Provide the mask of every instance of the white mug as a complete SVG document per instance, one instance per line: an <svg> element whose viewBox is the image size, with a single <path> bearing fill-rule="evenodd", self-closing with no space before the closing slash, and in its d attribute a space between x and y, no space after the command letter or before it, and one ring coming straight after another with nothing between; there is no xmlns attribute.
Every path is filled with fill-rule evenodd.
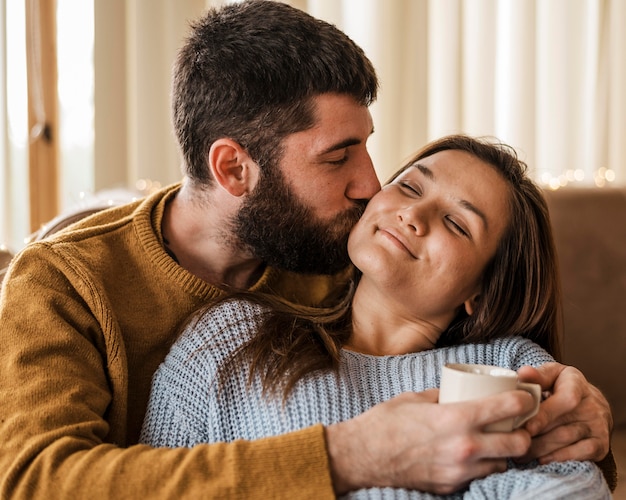
<svg viewBox="0 0 626 500"><path fill-rule="evenodd" d="M535 404L532 410L526 414L520 416L502 420L486 426L485 430L493 432L508 432L521 426L538 412L542 393L541 386L537 384L520 382L516 372L510 369L487 365L455 363L443 365L439 397L439 403L448 403L472 400L512 390L525 390L531 394Z"/></svg>

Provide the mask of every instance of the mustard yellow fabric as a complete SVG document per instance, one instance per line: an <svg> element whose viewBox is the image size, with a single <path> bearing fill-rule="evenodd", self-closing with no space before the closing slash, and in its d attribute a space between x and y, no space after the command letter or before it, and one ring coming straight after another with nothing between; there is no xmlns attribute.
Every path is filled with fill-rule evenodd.
<svg viewBox="0 0 626 500"><path fill-rule="evenodd" d="M319 425L279 437L250 442L204 445L189 449L154 449L136 444L145 411L153 373L164 358L186 318L201 305L219 296L222 292L179 267L162 248L161 221L165 202L174 196L180 185L171 186L132 204L103 211L46 240L28 245L15 259L3 284L0 300L0 498L225 498L333 498L323 427ZM345 283L345 277L297 277L267 268L253 289L283 293L288 299L317 305Z"/></svg>

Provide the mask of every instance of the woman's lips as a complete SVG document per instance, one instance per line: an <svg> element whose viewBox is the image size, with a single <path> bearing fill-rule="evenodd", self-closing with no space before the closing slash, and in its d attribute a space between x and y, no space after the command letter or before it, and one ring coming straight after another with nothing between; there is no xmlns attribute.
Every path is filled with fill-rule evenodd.
<svg viewBox="0 0 626 500"><path fill-rule="evenodd" d="M379 228L379 231L383 237L384 237L397 247L409 254L412 258L417 259L417 256L411 248L407 240L403 235L396 231L392 229L383 228Z"/></svg>

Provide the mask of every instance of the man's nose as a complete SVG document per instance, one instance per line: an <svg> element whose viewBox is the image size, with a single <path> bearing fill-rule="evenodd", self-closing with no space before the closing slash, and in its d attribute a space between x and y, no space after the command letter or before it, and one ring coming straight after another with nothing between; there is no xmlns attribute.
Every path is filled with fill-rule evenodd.
<svg viewBox="0 0 626 500"><path fill-rule="evenodd" d="M365 153L357 169L353 180L348 186L346 193L346 197L352 200L369 200L381 189L381 185L373 165L371 158L368 153Z"/></svg>

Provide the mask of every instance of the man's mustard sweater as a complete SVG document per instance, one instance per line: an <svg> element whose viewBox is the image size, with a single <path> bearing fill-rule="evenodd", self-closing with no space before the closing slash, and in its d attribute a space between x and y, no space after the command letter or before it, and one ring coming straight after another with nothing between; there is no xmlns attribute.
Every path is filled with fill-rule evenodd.
<svg viewBox="0 0 626 500"><path fill-rule="evenodd" d="M190 449L156 449L137 444L153 376L189 315L222 292L181 268L164 250L160 224L166 202L176 195L178 184L134 203L100 212L47 240L30 244L15 258L2 287L0 303L0 498L225 498L334 498L322 425L278 437L249 442L203 445ZM341 280L289 275L268 268L252 289L276 292L301 303L318 304L335 291Z"/></svg>

